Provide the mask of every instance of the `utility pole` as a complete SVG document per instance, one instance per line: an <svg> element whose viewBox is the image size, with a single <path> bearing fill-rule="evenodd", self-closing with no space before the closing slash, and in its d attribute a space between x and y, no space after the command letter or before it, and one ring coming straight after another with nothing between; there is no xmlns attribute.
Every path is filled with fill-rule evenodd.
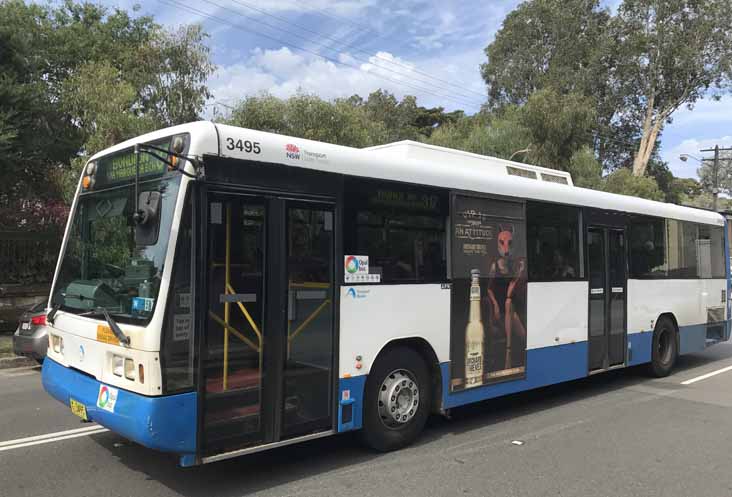
<svg viewBox="0 0 732 497"><path fill-rule="evenodd" d="M720 148L718 144L712 149L704 149L699 151L703 153L706 152L714 152L713 167L712 173L713 175L713 187L712 191L713 197L713 210L717 212L718 196L719 193L718 182L719 164L721 151L732 151L732 147L728 148Z"/></svg>

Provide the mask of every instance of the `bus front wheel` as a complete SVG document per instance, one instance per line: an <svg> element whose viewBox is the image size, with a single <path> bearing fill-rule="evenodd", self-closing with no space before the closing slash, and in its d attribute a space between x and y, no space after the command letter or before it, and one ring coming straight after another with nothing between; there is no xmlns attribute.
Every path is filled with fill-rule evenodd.
<svg viewBox="0 0 732 497"><path fill-rule="evenodd" d="M652 344L652 356L649 371L652 376L659 377L664 377L670 374L675 364L678 353L677 346L676 326L668 316L663 316L658 319L653 333Z"/></svg>
<svg viewBox="0 0 732 497"><path fill-rule="evenodd" d="M415 440L424 427L430 412L431 396L431 383L428 369L420 354L408 347L395 347L388 350L379 358L370 371L366 384L364 403L362 438L367 446L379 451L390 451L406 446Z"/></svg>

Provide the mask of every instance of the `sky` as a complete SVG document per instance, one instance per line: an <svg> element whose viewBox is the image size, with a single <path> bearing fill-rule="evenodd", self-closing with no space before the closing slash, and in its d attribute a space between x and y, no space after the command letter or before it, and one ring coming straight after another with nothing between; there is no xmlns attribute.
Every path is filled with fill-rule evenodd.
<svg viewBox="0 0 732 497"><path fill-rule="evenodd" d="M130 10L135 3L141 3L140 13L154 15L158 23L170 27L198 21L210 35L208 42L217 71L208 81L213 96L206 113L222 112L245 96L266 91L278 97L288 97L299 90L328 99L358 94L364 97L381 87L399 96L416 95L418 104L426 107L441 106L448 110L460 109L474 113L486 99L485 87L478 68L486 60L483 50L494 38L505 16L519 4L519 0L402 0L396 1L374 0L201 0L193 2L184 0L99 0L104 5ZM663 133L661 154L677 177L695 177L698 164L695 160L681 161L678 156L683 153L701 157L700 149L715 146L732 146L732 97L718 102L709 99L698 102L693 110L684 108L676 112ZM620 0L603 0L602 5L615 11Z"/></svg>

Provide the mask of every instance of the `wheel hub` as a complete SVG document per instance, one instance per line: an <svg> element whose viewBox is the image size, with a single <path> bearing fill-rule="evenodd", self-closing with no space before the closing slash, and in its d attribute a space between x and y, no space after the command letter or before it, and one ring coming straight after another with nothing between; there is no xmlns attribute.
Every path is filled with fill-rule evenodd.
<svg viewBox="0 0 732 497"><path fill-rule="evenodd" d="M393 428L397 428L409 422L417 412L419 403L419 389L414 375L409 371L401 369L392 372L384 379L379 392L378 405L380 417L383 423L388 427Z"/></svg>

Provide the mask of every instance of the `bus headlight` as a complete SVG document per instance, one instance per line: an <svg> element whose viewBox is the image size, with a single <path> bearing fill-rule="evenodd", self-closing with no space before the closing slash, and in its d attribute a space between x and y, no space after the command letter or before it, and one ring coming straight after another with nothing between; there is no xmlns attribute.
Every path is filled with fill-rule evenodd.
<svg viewBox="0 0 732 497"><path fill-rule="evenodd" d="M135 378L135 373L134 362L133 360L129 358L125 358L124 363L124 373L125 377L129 380L134 380Z"/></svg>
<svg viewBox="0 0 732 497"><path fill-rule="evenodd" d="M122 357L115 355L113 357L113 374L116 376L121 377L123 373L123 363L124 361Z"/></svg>

